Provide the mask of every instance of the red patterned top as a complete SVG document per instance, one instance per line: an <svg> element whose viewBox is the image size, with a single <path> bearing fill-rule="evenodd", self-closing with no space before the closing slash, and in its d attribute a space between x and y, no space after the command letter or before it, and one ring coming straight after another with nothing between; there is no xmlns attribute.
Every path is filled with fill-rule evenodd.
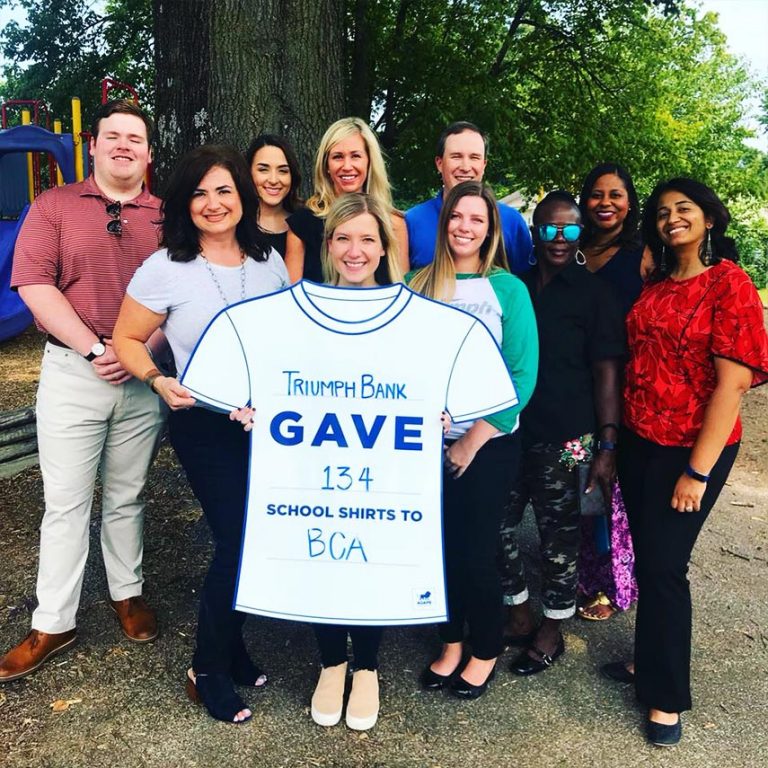
<svg viewBox="0 0 768 768"><path fill-rule="evenodd" d="M629 428L644 438L661 445L692 446L701 428L705 410L716 384L714 357L723 357L753 369L752 387L768 381L768 335L765 330L761 300L748 275L730 261L722 261L699 275L679 282L669 278L646 286L627 317L629 355L624 390L624 421ZM743 432L738 418L727 444L737 443Z"/></svg>

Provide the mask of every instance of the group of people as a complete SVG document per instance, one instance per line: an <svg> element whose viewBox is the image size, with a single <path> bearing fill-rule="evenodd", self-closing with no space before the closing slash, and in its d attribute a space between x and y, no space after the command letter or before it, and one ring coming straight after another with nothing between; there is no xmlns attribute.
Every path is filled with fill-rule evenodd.
<svg viewBox="0 0 768 768"><path fill-rule="evenodd" d="M604 665L605 676L633 685L647 713L647 737L657 745L680 741L680 713L690 708L691 603L686 573L691 550L735 459L741 435L739 404L744 391L768 380L768 344L758 292L738 265L726 207L707 186L681 177L658 184L642 210L630 176L620 165L598 165L586 178L578 200L565 190L550 191L536 206L530 231L517 211L496 201L484 179L486 140L477 126L463 121L446 127L437 144L436 165L444 183L438 195L403 214L394 208L382 151L367 123L346 117L328 128L316 153L313 195L302 204L300 168L290 144L280 136L261 135L242 156L231 147L206 145L190 151L177 165L162 203L143 188L153 126L134 104L116 100L99 109L92 130L93 175L81 183L47 191L33 204L17 243L12 281L47 336L37 402L38 434L46 507L42 522L36 608L30 634L0 660L0 683L22 678L74 644L94 485L100 468L103 487L101 541L112 607L127 638L145 643L158 637L156 616L142 596L142 491L167 408L170 439L211 529L215 549L201 592L195 653L186 678L187 693L221 721L245 723L253 713L236 688L262 688L268 675L249 655L242 632L245 615L232 610L247 493L248 431L257 417L249 407L226 414L199 407L174 373L160 364L164 344L171 349L175 371L181 374L210 319L230 304L282 290L301 278L359 290L403 281L415 292L478 316L496 341L518 392L518 405L472 423L444 422L443 522L448 621L438 627L441 649L420 675L422 688L477 700L488 688L505 645L521 646L510 671L523 677L549 669L566 650L561 623L576 614L600 621L638 601L634 658ZM342 719L351 638L353 673L345 720L352 729L371 729L379 715L378 658L382 627L314 624L322 668L311 702L312 719L328 727ZM516 537L523 511L531 503L540 537L542 619L536 619ZM254 333L279 333L279 328L253 328Z"/></svg>

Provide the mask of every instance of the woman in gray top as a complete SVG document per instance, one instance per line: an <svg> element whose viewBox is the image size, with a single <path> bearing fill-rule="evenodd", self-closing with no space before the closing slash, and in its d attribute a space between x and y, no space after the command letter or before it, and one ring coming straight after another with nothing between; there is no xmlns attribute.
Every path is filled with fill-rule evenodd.
<svg viewBox="0 0 768 768"><path fill-rule="evenodd" d="M260 689L267 678L248 656L241 633L245 615L232 610L247 489L248 435L225 414L201 408L177 379L160 373L143 344L158 327L165 332L179 372L183 371L200 336L212 318L228 305L288 287L288 276L281 258L265 244L256 226L258 201L247 165L233 147L204 145L185 155L172 176L162 211L162 249L146 260L129 285L114 332L114 347L123 367L158 393L170 408L169 437L210 526L216 548L201 593L195 655L187 676L187 692L193 700L202 701L213 718L239 724L251 719L251 711L234 689L235 684Z"/></svg>

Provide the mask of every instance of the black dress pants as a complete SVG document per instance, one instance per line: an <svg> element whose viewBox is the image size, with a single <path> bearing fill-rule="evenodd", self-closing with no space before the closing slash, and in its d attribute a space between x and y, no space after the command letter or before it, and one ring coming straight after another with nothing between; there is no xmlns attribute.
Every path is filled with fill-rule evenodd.
<svg viewBox="0 0 768 768"><path fill-rule="evenodd" d="M171 412L169 419L170 441L184 469L194 493L201 505L214 540L214 553L201 590L195 653L193 659L195 673L230 673L233 664L241 663L247 654L242 637L242 627L247 615L232 609L240 556L247 488L249 449L249 437L240 423L230 421L227 415L200 408Z"/></svg>
<svg viewBox="0 0 768 768"><path fill-rule="evenodd" d="M383 626L357 626L314 624L314 630L320 652L322 667L331 667L348 661L347 644L347 635L352 639L353 665L356 670L364 669L374 671L378 669L378 652L383 633Z"/></svg>
<svg viewBox="0 0 768 768"><path fill-rule="evenodd" d="M463 642L465 622L469 630L468 638L474 657L485 660L496 658L503 651L503 618L501 581L497 563L497 553L500 543L500 528L505 506L516 478L519 458L519 434L514 433L489 440L478 452L467 470L458 480L444 470L443 487L444 548L449 621L438 626L441 640L446 643Z"/></svg>
<svg viewBox="0 0 768 768"><path fill-rule="evenodd" d="M670 505L675 484L689 462L691 448L662 446L644 439L624 428L619 440L618 469L634 546L636 575L639 591L635 636L635 674L637 699L645 706L667 712L681 712L691 708L690 673L692 610L688 577L688 563L699 533L727 478L738 452L738 444L726 446L712 469L699 512L677 512Z"/></svg>

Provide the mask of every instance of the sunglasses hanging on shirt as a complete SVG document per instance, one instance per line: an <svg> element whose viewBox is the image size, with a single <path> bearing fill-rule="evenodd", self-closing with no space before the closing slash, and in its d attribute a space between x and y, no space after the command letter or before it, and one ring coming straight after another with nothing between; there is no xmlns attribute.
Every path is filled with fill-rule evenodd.
<svg viewBox="0 0 768 768"><path fill-rule="evenodd" d="M120 200L106 205L106 213L113 219L107 223L106 228L108 233L118 236L118 237L122 235L122 225L121 214L122 206Z"/></svg>

